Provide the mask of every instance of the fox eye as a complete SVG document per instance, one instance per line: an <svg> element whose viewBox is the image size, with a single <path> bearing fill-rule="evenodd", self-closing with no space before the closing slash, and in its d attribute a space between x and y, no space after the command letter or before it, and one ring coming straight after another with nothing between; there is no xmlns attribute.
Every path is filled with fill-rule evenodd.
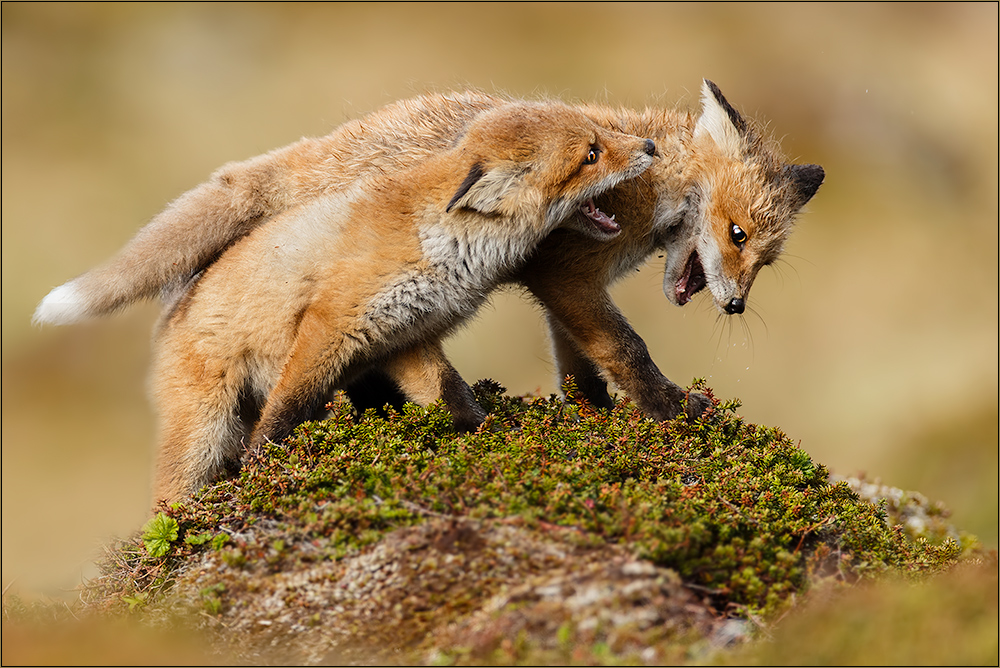
<svg viewBox="0 0 1000 668"><path fill-rule="evenodd" d="M744 230L733 222L730 232L731 239L736 246L742 250L748 238L748 236Z"/></svg>
<svg viewBox="0 0 1000 668"><path fill-rule="evenodd" d="M596 163L598 159L600 151L596 146L592 146L589 151L583 163L584 165L588 165Z"/></svg>

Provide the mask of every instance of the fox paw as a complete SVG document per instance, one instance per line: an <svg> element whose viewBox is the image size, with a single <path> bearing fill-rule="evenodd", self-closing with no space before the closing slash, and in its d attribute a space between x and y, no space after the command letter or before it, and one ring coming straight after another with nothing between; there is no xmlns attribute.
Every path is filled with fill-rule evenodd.
<svg viewBox="0 0 1000 668"><path fill-rule="evenodd" d="M690 393L688 396L686 413L689 421L693 421L699 418L711 408L713 402L706 396L699 393Z"/></svg>

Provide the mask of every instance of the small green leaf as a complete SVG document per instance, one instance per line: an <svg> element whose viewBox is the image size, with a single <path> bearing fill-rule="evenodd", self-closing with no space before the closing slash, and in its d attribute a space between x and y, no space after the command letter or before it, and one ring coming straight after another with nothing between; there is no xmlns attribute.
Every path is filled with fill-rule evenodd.
<svg viewBox="0 0 1000 668"><path fill-rule="evenodd" d="M146 604L148 597L148 592L139 592L134 597L128 596L122 596L122 601L129 605L129 612L134 612L137 608L141 608Z"/></svg>
<svg viewBox="0 0 1000 668"><path fill-rule="evenodd" d="M202 545L211 540L214 536L214 534L210 532L205 532L195 535L189 535L185 537L185 543L194 546Z"/></svg>
<svg viewBox="0 0 1000 668"><path fill-rule="evenodd" d="M171 543L177 539L179 527L176 521L165 514L160 512L143 526L143 532L142 540L150 556L156 558L166 555L171 550Z"/></svg>

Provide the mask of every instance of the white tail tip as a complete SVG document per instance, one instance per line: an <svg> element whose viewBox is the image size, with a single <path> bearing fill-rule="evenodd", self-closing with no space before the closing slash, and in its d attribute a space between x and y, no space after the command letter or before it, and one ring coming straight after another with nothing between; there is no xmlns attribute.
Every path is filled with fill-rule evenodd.
<svg viewBox="0 0 1000 668"><path fill-rule="evenodd" d="M85 301L72 281L54 289L44 298L35 311L32 321L35 325L47 324L60 325L71 324L84 319L87 315Z"/></svg>

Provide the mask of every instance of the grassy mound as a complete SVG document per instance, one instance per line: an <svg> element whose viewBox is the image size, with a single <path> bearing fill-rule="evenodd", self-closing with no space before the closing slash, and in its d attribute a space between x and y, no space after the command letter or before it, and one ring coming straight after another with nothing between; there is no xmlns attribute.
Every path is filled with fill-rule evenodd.
<svg viewBox="0 0 1000 668"><path fill-rule="evenodd" d="M473 388L490 417L477 434L456 434L444 409L408 406L400 413L354 415L348 403L331 404L329 420L304 424L288 442L248 454L240 477L207 488L187 502L162 508L138 536L113 550L101 577L87 589L89 606L105 614L129 611L153 623L199 627L226 656L245 661L310 662L328 661L465 663L670 662L698 660L755 634L817 583L852 583L889 574L918 579L950 568L974 548L974 538L956 535L943 519L945 510L917 496L888 493L865 481L830 481L828 471L777 429L746 423L737 413L738 403L713 400L714 408L696 423L650 421L623 401L610 413L555 398L516 398L484 380Z"/></svg>

